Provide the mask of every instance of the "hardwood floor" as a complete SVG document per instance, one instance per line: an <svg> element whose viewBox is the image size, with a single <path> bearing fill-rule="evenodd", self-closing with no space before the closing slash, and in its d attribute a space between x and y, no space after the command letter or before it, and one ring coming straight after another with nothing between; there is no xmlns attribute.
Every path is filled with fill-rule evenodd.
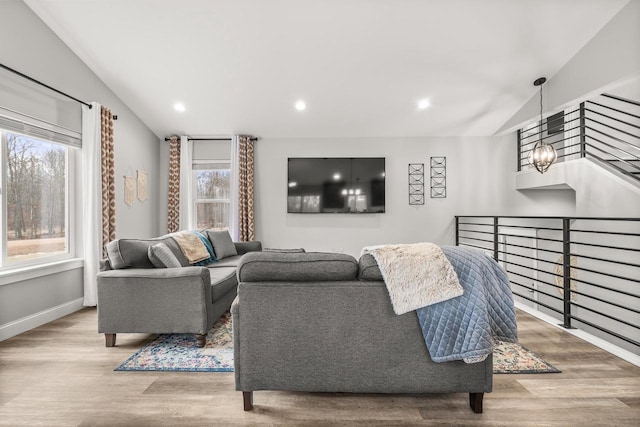
<svg viewBox="0 0 640 427"><path fill-rule="evenodd" d="M467 394L441 395L361 395L275 392L261 391L254 393L255 410L243 412L242 393L234 391L234 373L114 372L116 367L152 337L138 334L119 334L117 347L105 348L103 335L97 334L96 309L85 309L61 319L0 343L0 425L5 426L149 426L176 425L199 426L271 425L309 426L314 425L391 426L401 425L480 426L640 426L640 369L565 332L523 313L518 313L520 342L563 371L559 374L494 375L494 391L484 397L484 414L474 414L469 408Z"/></svg>

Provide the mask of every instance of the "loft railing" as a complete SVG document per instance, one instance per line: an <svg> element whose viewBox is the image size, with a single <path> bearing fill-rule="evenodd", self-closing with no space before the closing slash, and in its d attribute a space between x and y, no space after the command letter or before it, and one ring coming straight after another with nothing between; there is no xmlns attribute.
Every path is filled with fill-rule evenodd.
<svg viewBox="0 0 640 427"><path fill-rule="evenodd" d="M553 146L558 154L558 162L587 157L595 160L627 176L640 181L640 102L608 94L603 94L595 99L583 102L577 108L566 110L543 119L542 128L538 121L517 132L518 144L518 159L517 170L521 171L529 166L528 157L536 142L543 141Z"/></svg>
<svg viewBox="0 0 640 427"><path fill-rule="evenodd" d="M530 217L506 216L456 216L456 245L480 249L498 261L505 268L516 301L555 318L566 328L578 328L640 356L640 218Z"/></svg>

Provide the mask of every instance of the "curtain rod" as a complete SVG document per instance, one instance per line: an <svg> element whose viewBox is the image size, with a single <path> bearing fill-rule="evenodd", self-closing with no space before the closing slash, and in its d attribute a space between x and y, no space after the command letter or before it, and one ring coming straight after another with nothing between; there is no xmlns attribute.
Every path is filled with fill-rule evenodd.
<svg viewBox="0 0 640 427"><path fill-rule="evenodd" d="M192 138L188 137L187 139L190 141L230 141L233 139L231 138ZM252 141L256 141L259 139L256 137L251 137L250 140ZM166 137L165 136L164 141L170 141L170 138Z"/></svg>
<svg viewBox="0 0 640 427"><path fill-rule="evenodd" d="M1 67L30 81L45 87L59 94L71 99L88 107L91 109L92 105L63 92L44 83L22 73L3 64L0 64L0 68Z"/></svg>

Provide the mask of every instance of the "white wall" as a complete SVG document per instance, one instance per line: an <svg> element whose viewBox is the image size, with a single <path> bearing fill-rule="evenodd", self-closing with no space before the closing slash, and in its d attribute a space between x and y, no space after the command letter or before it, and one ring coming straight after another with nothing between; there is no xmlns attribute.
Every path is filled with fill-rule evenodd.
<svg viewBox="0 0 640 427"><path fill-rule="evenodd" d="M20 0L1 0L2 24L0 28L0 62L86 102L96 101L111 109L119 117L115 124L115 158L117 237L149 237L156 234L159 208L158 187L159 140L123 102L119 100L77 56ZM8 322L12 324L11 331L19 331L21 319L30 318L28 323L32 328L40 314L82 298L82 269L77 269L49 276L0 285L0 297L2 313L0 317L0 333ZM81 130L81 109L79 104L25 81L5 71L0 69L0 105L29 113L45 120L59 123L77 131ZM134 170L144 167L149 174L149 198L143 203L138 202L129 208L124 202L123 177L129 169Z"/></svg>
<svg viewBox="0 0 640 427"><path fill-rule="evenodd" d="M640 0L632 0L609 22L559 71L553 76L547 76L548 82L543 86L545 114L558 111L570 105L575 105L583 100L592 98L599 93L607 92L640 76ZM498 133L512 132L529 122L538 114L539 108L538 92L511 118L499 129Z"/></svg>
<svg viewBox="0 0 640 427"><path fill-rule="evenodd" d="M454 215L575 215L575 194L569 190L558 190L519 192L515 190L516 143L514 134L500 137L469 137L325 139L259 139L255 147L255 187L256 235L265 247L293 248L302 247L310 251L341 251L357 256L365 245L427 241L441 244L454 244ZM287 157L386 157L386 212L382 214L290 214L286 212L287 190ZM447 160L447 197L443 199L430 199L429 194L429 162L431 156L445 156ZM408 163L425 163L425 206L411 206L408 203Z"/></svg>

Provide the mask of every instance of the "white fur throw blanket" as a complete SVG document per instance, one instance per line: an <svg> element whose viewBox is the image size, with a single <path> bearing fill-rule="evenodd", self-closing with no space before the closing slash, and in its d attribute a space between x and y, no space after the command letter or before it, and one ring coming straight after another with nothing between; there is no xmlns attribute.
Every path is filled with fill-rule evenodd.
<svg viewBox="0 0 640 427"><path fill-rule="evenodd" d="M389 293L394 312L399 315L462 295L463 289L451 264L439 246L432 243L416 243L414 244L398 244L371 246L363 248L362 254L369 253L376 259Z"/></svg>

